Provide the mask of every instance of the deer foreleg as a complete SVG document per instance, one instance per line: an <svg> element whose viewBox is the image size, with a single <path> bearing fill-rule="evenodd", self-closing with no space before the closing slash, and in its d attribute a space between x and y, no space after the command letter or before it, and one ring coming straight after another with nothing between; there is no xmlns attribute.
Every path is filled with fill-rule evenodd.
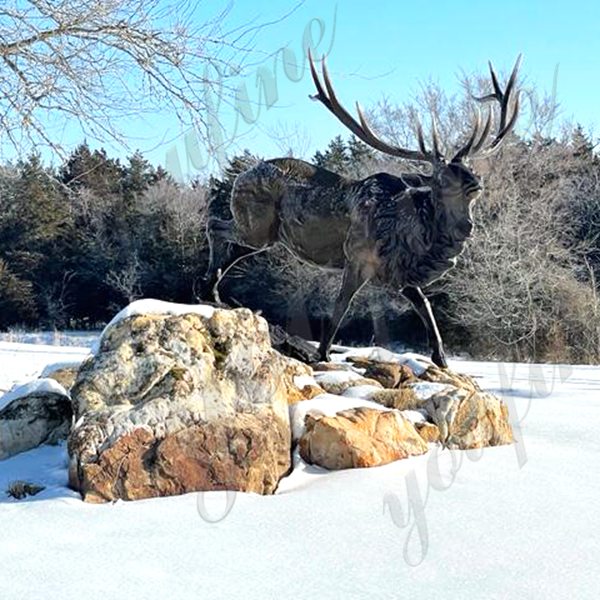
<svg viewBox="0 0 600 600"><path fill-rule="evenodd" d="M432 361L440 367L445 368L448 366L446 360L441 337L429 302L419 287L405 287L402 291L403 296L408 299L423 322L427 332L429 343L432 348Z"/></svg>
<svg viewBox="0 0 600 600"><path fill-rule="evenodd" d="M343 276L343 281L336 300L332 316L323 328L319 350L320 359L324 361L329 360L329 353L331 345L342 321L348 310L353 298L369 279L360 272L360 270L349 265L346 265Z"/></svg>

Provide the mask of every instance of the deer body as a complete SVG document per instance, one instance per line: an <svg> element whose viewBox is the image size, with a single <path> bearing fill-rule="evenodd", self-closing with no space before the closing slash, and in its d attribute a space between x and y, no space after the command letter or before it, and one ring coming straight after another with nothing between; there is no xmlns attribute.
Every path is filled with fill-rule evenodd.
<svg viewBox="0 0 600 600"><path fill-rule="evenodd" d="M327 359L332 340L355 294L368 282L390 287L405 295L424 322L432 349L432 359L437 365L446 366L442 341L429 304L421 289L439 278L453 266L472 230L471 206L482 190L480 179L464 163L465 158L480 151L486 143L492 123L491 111L482 131L478 117L471 137L452 159L446 160L440 152L435 126L433 132L433 152L426 151L420 124L417 129L420 150L416 151L390 146L374 135L359 109L360 124L342 108L336 97L324 67L324 88L310 59L311 71L318 91L317 98L361 139L380 151L407 159L429 162L432 168L430 175L410 174L399 176L381 173L359 180L352 180L297 159L283 158L261 162L236 177L231 196L232 221L209 219L208 232L211 254L208 277L216 290L222 269L233 265L227 258L226 243L233 240L250 249L248 256L278 243L282 244L298 258L322 268L343 270L343 280L331 318L324 329L319 350L322 359ZM480 100L496 99L502 104L499 130L490 147L495 149L513 126L518 112L518 98L509 116L509 103L518 67L518 61L504 92L490 66L495 92Z"/></svg>
<svg viewBox="0 0 600 600"><path fill-rule="evenodd" d="M345 178L297 159L284 158L261 162L238 177L233 188L231 206L240 243L257 249L281 242L298 258L321 268L344 269L347 263L358 263L368 279L378 284L400 289L408 285L426 286L437 279L453 266L472 230L470 209L472 200L467 202L458 213L449 211L441 199L432 195L424 177L412 174L399 177L381 173L357 181Z"/></svg>

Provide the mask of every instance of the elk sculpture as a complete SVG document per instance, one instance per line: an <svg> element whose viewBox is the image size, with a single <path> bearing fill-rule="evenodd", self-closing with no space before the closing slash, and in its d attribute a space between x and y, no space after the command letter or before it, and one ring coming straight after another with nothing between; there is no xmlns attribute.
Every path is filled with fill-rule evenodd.
<svg viewBox="0 0 600 600"><path fill-rule="evenodd" d="M218 301L217 287L226 270L242 258L262 251L277 243L282 244L298 258L322 268L343 270L343 281L331 316L323 330L319 350L321 360L327 360L332 341L356 293L368 282L390 286L399 291L412 305L424 323L432 350L432 361L442 367L446 366L442 341L429 303L422 290L453 267L473 229L471 207L483 189L480 179L466 164L467 159L487 155L497 149L513 128L518 115L519 95L516 86L520 55L503 90L490 62L492 93L476 100L483 102L498 101L499 117L490 109L483 124L478 109L471 134L465 144L450 158L443 155L434 119L432 126L432 150L427 150L421 125L416 123L418 149L407 149L387 143L375 134L357 104L358 120L343 108L337 98L323 58L322 82L309 53L310 68L317 92L312 98L319 101L364 143L385 154L430 165L429 173L397 176L381 172L361 180L353 180L297 159L283 158L263 161L239 175L234 182L230 203L233 220L209 219L207 230L210 247L210 262L207 277ZM248 248L247 253L231 262L227 250L231 241ZM495 135L490 131L497 120Z"/></svg>

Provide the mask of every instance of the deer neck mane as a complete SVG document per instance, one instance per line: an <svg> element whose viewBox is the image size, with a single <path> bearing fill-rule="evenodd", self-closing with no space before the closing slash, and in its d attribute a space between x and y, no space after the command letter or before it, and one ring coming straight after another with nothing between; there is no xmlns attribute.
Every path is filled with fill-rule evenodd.
<svg viewBox="0 0 600 600"><path fill-rule="evenodd" d="M463 205L459 210L451 208L439 201L436 207L436 230L433 236L432 245L432 253L437 254L444 255L449 257L456 256L461 253L465 243L472 233L473 225L471 210L471 203Z"/></svg>

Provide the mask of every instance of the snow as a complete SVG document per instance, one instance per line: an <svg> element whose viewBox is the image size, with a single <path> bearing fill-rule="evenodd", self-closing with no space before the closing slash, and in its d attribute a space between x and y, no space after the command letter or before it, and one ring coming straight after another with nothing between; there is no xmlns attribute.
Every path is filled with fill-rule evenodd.
<svg viewBox="0 0 600 600"><path fill-rule="evenodd" d="M15 400L36 393L54 393L69 397L68 393L63 386L53 379L41 378L21 385L16 386L1 396L0 397L0 411Z"/></svg>
<svg viewBox="0 0 600 600"><path fill-rule="evenodd" d="M33 331L11 330L7 332L0 332L0 341L5 342L29 344L38 344L56 346L66 346L89 347L96 341L99 335L100 331L80 331L76 330L62 331Z"/></svg>
<svg viewBox="0 0 600 600"><path fill-rule="evenodd" d="M341 395L345 397L362 398L368 398L372 394L376 393L382 390L382 388L374 385L359 385L355 386L352 386L346 389Z"/></svg>
<svg viewBox="0 0 600 600"><path fill-rule="evenodd" d="M478 376L481 387L502 395L510 408L517 444L468 452L441 450L433 445L429 453L376 468L329 472L303 463L296 454L294 471L284 479L274 497L216 492L102 505L86 505L67 486L66 446L42 447L0 462L0 599L5 600L69 600L113 598L195 600L199 598L391 599L415 597L453 599L596 599L600 585L600 570L594 557L600 556L600 516L597 506L600 497L598 416L600 409L600 367L522 365L462 362L450 363L456 370ZM0 348L0 380L22 379L43 368L41 351L33 345L30 352ZM21 502L4 497L3 490L17 478L47 486L40 494ZM66 360L63 348L46 349L45 363Z"/></svg>
<svg viewBox="0 0 600 600"><path fill-rule="evenodd" d="M152 299L142 299L133 302L117 313L104 329L100 337L104 335L108 329L125 319L132 316L148 314L171 315L197 314L208 319L212 317L216 309L212 306L199 304L199 305L182 304Z"/></svg>
<svg viewBox="0 0 600 600"><path fill-rule="evenodd" d="M38 344L31 344L0 342L0 394L10 389L15 385L27 382L39 376L43 369L51 362L62 362L79 363L89 356L90 351L88 347L53 346Z"/></svg>
<svg viewBox="0 0 600 600"><path fill-rule="evenodd" d="M433 396L445 390L449 387L447 384L434 382L424 382L417 382L410 385L411 390L412 389L419 400L426 401Z"/></svg>
<svg viewBox="0 0 600 600"><path fill-rule="evenodd" d="M61 361L53 363L46 365L40 374L40 378L44 378L58 370L65 369L78 368L82 362L79 360L77 361Z"/></svg>
<svg viewBox="0 0 600 600"><path fill-rule="evenodd" d="M302 389L306 386L315 386L317 385L316 381L314 377L309 375L298 375L294 377L294 385L300 389Z"/></svg>
<svg viewBox="0 0 600 600"><path fill-rule="evenodd" d="M315 379L318 385L334 385L357 380L363 379L363 376L354 371L348 370L334 370L315 373Z"/></svg>
<svg viewBox="0 0 600 600"><path fill-rule="evenodd" d="M332 361L341 363L346 361L348 357L362 357L377 361L390 362L397 362L401 364L406 364L418 376L424 373L427 368L433 364L428 358L414 353L406 352L399 354L386 349L377 347L355 348L350 348L339 346L334 348L340 352L331 355Z"/></svg>
<svg viewBox="0 0 600 600"><path fill-rule="evenodd" d="M419 423L427 421L427 416L425 413L418 410L404 410L400 411L403 416L412 423Z"/></svg>

